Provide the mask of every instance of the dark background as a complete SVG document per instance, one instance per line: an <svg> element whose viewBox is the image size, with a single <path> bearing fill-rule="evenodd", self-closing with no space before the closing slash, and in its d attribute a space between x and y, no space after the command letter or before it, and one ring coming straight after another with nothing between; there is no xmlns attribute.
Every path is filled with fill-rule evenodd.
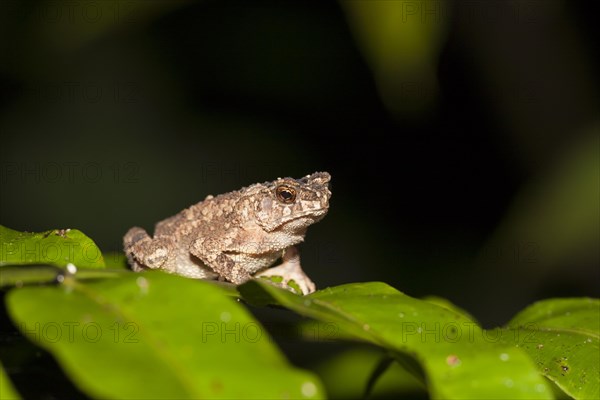
<svg viewBox="0 0 600 400"><path fill-rule="evenodd" d="M301 250L304 268L320 288L357 281L384 281L412 296L439 295L471 311L486 327L500 325L533 300L554 296L599 296L599 194L598 13L586 1L388 1L224 1L36 2L2 1L0 16L0 157L0 223L16 230L41 231L56 228L79 228L95 240L104 251L120 250L122 235L134 224L151 230L154 223L210 195L283 176L299 177L322 169L333 174L331 210L324 220L310 229Z"/></svg>

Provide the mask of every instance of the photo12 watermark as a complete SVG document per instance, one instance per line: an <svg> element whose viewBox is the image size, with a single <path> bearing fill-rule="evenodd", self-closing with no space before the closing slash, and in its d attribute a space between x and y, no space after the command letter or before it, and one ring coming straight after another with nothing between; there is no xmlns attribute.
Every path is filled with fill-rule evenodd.
<svg viewBox="0 0 600 400"><path fill-rule="evenodd" d="M511 343L535 343L534 337L536 332L540 329L538 325L534 323L530 323L516 329L497 329L487 330L483 329L473 322L467 321L431 322L406 321L400 323L397 331L399 338L402 343L412 343L416 342L423 343L454 343L463 342L472 343L476 342L497 343L505 341Z"/></svg>
<svg viewBox="0 0 600 400"><path fill-rule="evenodd" d="M148 8L148 2L152 8L169 6L172 1L166 0L154 0L150 2L143 0L76 0L62 1L44 0L33 2L31 4L16 0L3 0L1 10L12 18L17 18L21 20L30 20L39 25L60 26L64 27L86 25L102 26L121 25L130 25L144 22L143 14Z"/></svg>
<svg viewBox="0 0 600 400"><path fill-rule="evenodd" d="M241 185L245 185L256 182L257 177L261 177L265 181L269 181L274 179L281 174L281 169L276 162L258 160L260 161L235 162L237 161L224 160L226 161L207 161L199 163L196 168L197 173L200 177L200 181L204 183L209 182L237 182ZM306 171L307 174L313 171ZM239 189L239 187L235 187L234 189Z"/></svg>
<svg viewBox="0 0 600 400"><path fill-rule="evenodd" d="M92 241L80 242L76 240L69 240L65 237L68 232L68 230L64 230L65 236L62 236L62 240L45 240L51 235L59 235L62 230L58 230L39 240L32 240L26 236L22 238L8 241L2 241L0 248L0 258L4 260L9 260L15 262L33 264L37 263L46 264L64 264L65 260L78 260L87 264L93 264L97 263L102 259L102 255L98 247Z"/></svg>
<svg viewBox="0 0 600 400"><path fill-rule="evenodd" d="M65 81L33 82L21 89L20 93L23 99L38 104L115 104L119 105L140 103L144 97L144 92L140 83L126 80L120 81L113 80L108 82L96 81Z"/></svg>
<svg viewBox="0 0 600 400"><path fill-rule="evenodd" d="M539 242L528 240L523 240L521 241L516 241L509 245L489 245L483 248L481 255L482 259L489 262L510 263L517 265L524 264L535 264L540 262L540 252L541 248Z"/></svg>
<svg viewBox="0 0 600 400"><path fill-rule="evenodd" d="M133 322L115 322L107 326L93 321L88 322L68 321L59 322L41 322L27 323L23 322L18 325L21 332L39 342L58 343L56 342L75 343L97 343L101 341L107 341L115 343L134 344L139 343L138 332L139 334L139 326Z"/></svg>
<svg viewBox="0 0 600 400"><path fill-rule="evenodd" d="M461 2L459 7L453 7L451 16L456 21L460 23L476 22L477 23L498 23L509 26L523 25L523 26L542 23L546 16L552 15L548 11L555 7L551 2L543 0L514 0L500 1L478 0L466 0Z"/></svg>
<svg viewBox="0 0 600 400"><path fill-rule="evenodd" d="M267 324L263 325L256 322L252 322L242 323L229 320L230 317L222 317L220 321L205 321L201 322L201 341L204 343L212 342L225 343L229 342L234 343L246 342L249 343L256 343L262 340L281 343L284 342L296 342L304 340L322 342L338 340L340 331L337 324L328 322L323 322L311 324L290 325L276 324Z"/></svg>
<svg viewBox="0 0 600 400"><path fill-rule="evenodd" d="M74 161L18 162L16 161L0 163L0 183L5 184L10 183L31 184L56 184L60 183L72 185L79 184L94 184L107 182L117 184L123 183L128 184L139 182L141 168L139 163L130 161L109 163L97 161L88 161L84 162Z"/></svg>
<svg viewBox="0 0 600 400"><path fill-rule="evenodd" d="M395 4L400 10L400 14L399 23L418 23L422 24L433 23L439 23L450 16L450 6L449 2L441 0L402 0L394 2L386 3L390 5Z"/></svg>

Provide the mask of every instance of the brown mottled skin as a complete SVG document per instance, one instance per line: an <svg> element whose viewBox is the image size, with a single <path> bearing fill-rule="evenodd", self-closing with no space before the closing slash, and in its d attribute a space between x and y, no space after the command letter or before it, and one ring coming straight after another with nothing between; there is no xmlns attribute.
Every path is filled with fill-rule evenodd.
<svg viewBox="0 0 600 400"><path fill-rule="evenodd" d="M130 229L124 237L124 248L132 270L157 269L192 278L219 279L240 284L255 276L282 276L284 286L292 279L296 282L304 294L315 292L315 285L301 269L298 250L293 246L303 241L308 226L322 219L327 214L331 193L328 187L330 176L327 172L318 172L300 179L280 178L272 182L257 184L214 197L210 195L204 200L157 224L155 228L154 237L150 237L142 228L136 227ZM283 263L269 269L280 257Z"/></svg>

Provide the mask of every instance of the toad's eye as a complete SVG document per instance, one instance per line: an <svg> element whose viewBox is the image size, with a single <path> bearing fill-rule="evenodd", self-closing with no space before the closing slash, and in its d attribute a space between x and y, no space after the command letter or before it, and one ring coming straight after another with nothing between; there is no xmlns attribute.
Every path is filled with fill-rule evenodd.
<svg viewBox="0 0 600 400"><path fill-rule="evenodd" d="M276 192L276 193L278 200L284 203L289 203L287 204L294 202L294 201L296 197L296 191L295 189L288 186L282 185L277 187Z"/></svg>

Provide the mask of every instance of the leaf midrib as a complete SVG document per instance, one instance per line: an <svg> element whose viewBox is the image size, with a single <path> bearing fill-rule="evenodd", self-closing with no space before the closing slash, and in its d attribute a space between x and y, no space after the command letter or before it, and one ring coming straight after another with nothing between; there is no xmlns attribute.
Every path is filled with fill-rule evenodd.
<svg viewBox="0 0 600 400"><path fill-rule="evenodd" d="M536 329L532 329L520 326L515 329L517 329L529 332L536 332L538 331L554 333L564 333L582 335L580 336L588 337L588 336L597 340L600 340L600 334L593 331L587 330L583 330L575 328L555 327L536 327Z"/></svg>

